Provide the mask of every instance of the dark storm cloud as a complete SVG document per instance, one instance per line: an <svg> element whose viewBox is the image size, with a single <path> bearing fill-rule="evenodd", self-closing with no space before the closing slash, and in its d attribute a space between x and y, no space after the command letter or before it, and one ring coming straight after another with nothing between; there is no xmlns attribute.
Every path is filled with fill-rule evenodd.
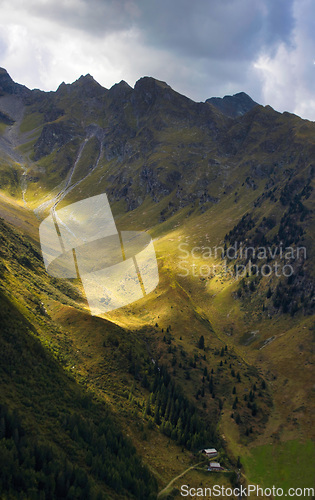
<svg viewBox="0 0 315 500"><path fill-rule="evenodd" d="M137 2L141 11L139 23L145 33L147 43L174 50L179 53L196 57L205 57L213 59L229 59L236 57L241 60L251 58L264 46L272 47L280 39L286 43L290 42L290 37L294 22L292 14L292 0L225 0L221 1L207 0L201 0L193 2L189 0L176 0L172 2L164 0L157 2Z"/></svg>
<svg viewBox="0 0 315 500"><path fill-rule="evenodd" d="M32 0L30 3L28 10L35 16L39 18L48 18L69 29L70 28L81 30L97 38L103 35L126 30L132 26L139 15L137 6L133 1L127 0L77 0L57 2L49 0L42 2Z"/></svg>
<svg viewBox="0 0 315 500"><path fill-rule="evenodd" d="M267 12L264 18L265 25L263 30L264 34L264 41L267 46L271 47L275 47L276 44L282 41L288 45L292 45L292 31L295 26L295 22L293 10L294 2L291 0L267 0L265 4Z"/></svg>
<svg viewBox="0 0 315 500"><path fill-rule="evenodd" d="M64 26L84 31L97 38L103 35L135 28L142 32L144 43L155 48L167 49L182 55L200 58L205 57L216 59L228 59L235 57L246 60L254 56L263 46L271 48L280 40L289 43L294 22L292 12L292 0L172 0L149 1L145 0L84 0L82 1L45 2L31 1L28 8L35 16L53 19Z"/></svg>
<svg viewBox="0 0 315 500"><path fill-rule="evenodd" d="M10 0L0 0L0 64L8 69L16 79L29 86L42 88L47 90L56 88L63 79L70 83L82 74L91 73L102 85L109 87L122 79L133 85L141 76L148 75L166 81L176 90L196 100L204 100L209 97L244 91L263 104L270 104L277 109L303 113L309 117L315 115L314 81L314 55L315 11L314 0L84 0Z"/></svg>

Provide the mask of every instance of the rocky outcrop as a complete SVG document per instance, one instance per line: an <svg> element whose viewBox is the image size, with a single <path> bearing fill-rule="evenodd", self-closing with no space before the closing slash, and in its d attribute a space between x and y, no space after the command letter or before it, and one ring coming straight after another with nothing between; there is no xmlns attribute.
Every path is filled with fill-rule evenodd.
<svg viewBox="0 0 315 500"><path fill-rule="evenodd" d="M0 122L4 123L6 125L13 125L14 121L14 120L5 113L0 111Z"/></svg>
<svg viewBox="0 0 315 500"><path fill-rule="evenodd" d="M240 92L232 96L228 95L222 98L217 97L213 97L206 100L207 103L211 104L219 110L225 115L232 118L240 117L249 111L259 103L254 102L245 92Z"/></svg>
<svg viewBox="0 0 315 500"><path fill-rule="evenodd" d="M14 95L21 97L26 97L30 95L32 91L27 88L27 87L14 82L8 73L4 68L0 68L0 96L7 94Z"/></svg>
<svg viewBox="0 0 315 500"><path fill-rule="evenodd" d="M72 84L65 84L63 81L56 91L56 95L60 97L70 95L75 95L80 96L81 99L88 99L102 96L108 91L97 82L94 79L90 74L85 75L81 77Z"/></svg>
<svg viewBox="0 0 315 500"><path fill-rule="evenodd" d="M34 146L34 160L36 161L45 156L50 154L55 148L59 148L69 142L73 136L74 132L69 124L62 122L57 123L51 123L44 126L40 136L36 142Z"/></svg>

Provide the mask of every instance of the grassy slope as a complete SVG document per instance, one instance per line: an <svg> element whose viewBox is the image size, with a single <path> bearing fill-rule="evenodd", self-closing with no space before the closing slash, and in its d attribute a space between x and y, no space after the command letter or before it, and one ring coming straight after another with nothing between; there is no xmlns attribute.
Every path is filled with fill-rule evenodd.
<svg viewBox="0 0 315 500"><path fill-rule="evenodd" d="M213 367L217 373L220 359L216 353L223 345L212 332L211 325L202 318L187 301L187 294L180 288L177 293L175 280L169 288L167 268L161 270L162 280L156 295L148 296L148 303L126 309L112 316L109 322L86 314L84 300L79 310L80 296L71 284L64 284L47 279L42 269L37 269L37 258L18 233L9 233L13 239L13 247L21 248L17 255L23 265L15 261L10 253L6 254L2 283L11 302L37 330L41 341L65 367L73 373L79 382L91 390L102 401L108 403L125 431L133 440L137 449L145 459L155 474L161 487L188 467L191 463L191 455L177 446L158 432L156 428L149 429L147 420L142 417L141 405L146 401L147 393L135 379L129 374L121 361L126 354L131 344L141 358L146 358L147 351L146 345L151 347L153 357L158 356L162 362L170 365L171 358L162 339L163 334L160 330L172 324L172 343L184 352L183 368L176 370L176 379L184 385L189 394L193 395L201 380L204 366ZM195 353L199 358L200 352L196 347L197 340L202 332L207 342L207 363L199 361L200 367L192 368L188 363ZM207 404L209 415L217 415L219 401L206 392L204 400ZM232 388L227 376L226 382L222 386L222 394L231 399L230 393ZM16 206L20 221L28 216L26 211ZM128 323L129 330L116 327L112 321L122 324ZM2 210L3 215L10 215L12 209L4 206ZM186 319L175 311L178 306L182 308ZM216 381L218 393L221 397L221 387L218 377ZM202 481L203 475L201 471L197 474L197 483ZM235 358L232 352L226 359L235 363ZM187 369L190 373L190 379L188 383L184 375ZM200 398L197 403L202 411ZM153 306L157 313L152 316ZM115 342L119 339L118 350ZM159 328L154 327L157 320ZM22 229L27 232L27 225ZM59 290L54 285L62 286ZM34 229L33 223L31 235Z"/></svg>
<svg viewBox="0 0 315 500"><path fill-rule="evenodd" d="M311 362L312 329L311 318L299 315L293 318L278 314L270 319L259 313L259 296L254 303L234 299L233 293L240 285L221 272L211 279L179 277L178 242L188 241L190 247L222 245L224 236L253 206L258 197L265 195L266 175L253 190L243 182L248 172L248 165L268 164L270 156L268 149L286 140L287 129L282 127L280 115L274 120L274 116L267 107L253 123L243 145L251 152L245 159L241 153L235 156L234 165L221 165L219 171L226 168L229 172L229 186L223 197L223 182L212 167L211 195L220 194L220 204L209 205L209 210L202 214L187 207L168 219L163 223L159 223L160 213L168 204L168 197L157 204L147 198L137 210L126 213L123 201L113 204L113 210L120 228L149 229L154 238L158 257L161 280L158 289L142 301L109 314L106 323L86 315L84 300L73 292L78 302L62 297L54 291L46 297L46 278L38 295L43 301L59 333L52 333L48 327L42 328L42 338L73 370L78 378L98 393L115 408L120 408L124 425L135 440L137 447L153 467L162 484L189 462L188 455L180 466L174 458L178 453L177 446L169 444L168 463L169 471L165 468L158 453L139 438L139 431L136 424L140 414L124 397L122 387L134 385L132 378L121 371L119 363L114 363L111 350L105 361L101 352L105 324L108 332L120 325L134 341L140 337L139 355L149 334L149 343L155 354L170 365L173 357L163 341L162 328L172 325L173 346L184 350L190 358L199 353L195 344L202 333L212 351L207 352L207 366L218 369L218 359L214 352L226 344L236 358L239 369L245 373L248 366L256 367L255 378L248 383L253 383L261 377L267 381L268 392L272 395L273 408L263 403L269 416L262 426L254 421L254 436L246 437L230 416L233 399L231 392L234 382L226 373L228 388L218 395L225 402L220 418L220 426L232 454L244 456L247 477L257 477L254 462L247 456L248 450L255 456L264 444L272 442L275 450L291 440L298 440L302 450L311 434L312 427L310 405L304 405L312 393ZM160 162L164 168L164 177L182 157L182 146L206 141L206 137L193 129L188 128L185 132L157 133L156 140L163 142L163 149L153 153L149 162ZM66 166L65 150L61 149L50 158L42 158L34 168L48 168L47 186L43 187L44 177L39 173L39 181L29 183L27 201L36 206L46 192L60 182L58 171L51 169L52 160ZM117 170L117 161L111 161L100 163L100 170L96 172L63 202L67 203L90 194L92 185L104 191L108 177ZM179 369L177 357L176 376L193 398L201 377L197 370L192 367L190 382L186 381L183 370ZM302 146L305 139L312 141L310 125L301 123L296 117L290 117L294 137ZM269 175L277 184L278 192L285 187L287 175L295 168L298 161L287 157L287 174L283 174L275 167ZM276 214L279 208L267 199L261 206L256 207L255 214L258 219ZM261 121L273 119L273 145L268 144L268 137L262 136ZM166 438L149 429L150 443L161 449L165 446ZM28 131L40 124L40 117L33 118L29 115L22 126ZM257 341L245 346L243 339L252 331L258 332ZM13 223L17 223L16 207L4 211ZM206 403L210 413L217 410L217 403L210 398ZM196 178L207 166L201 161L195 168ZM135 160L129 168L135 176L141 165ZM273 335L276 339L261 350L262 342ZM139 401L143 401L147 393L137 386ZM307 165L299 168L301 176L307 175ZM198 266L205 263L201 256L193 260ZM308 237L312 237L312 227L306 222ZM194 165L194 156L184 158L187 163ZM221 266L221 262L210 260L206 264ZM76 144L70 151L73 162ZM247 388L242 378L242 393ZM178 153L174 153L174 144L178 144ZM250 421L243 408L245 422ZM216 157L217 151L211 151L210 156ZM256 144L263 144L266 149L258 148ZM31 152L32 143L24 151ZM23 211L20 220L26 219ZM141 337L144 327L146 336ZM156 322L160 328L154 330ZM99 176L104 179L98 184ZM232 128L230 136L234 141ZM200 400L195 403L202 407Z"/></svg>
<svg viewBox="0 0 315 500"><path fill-rule="evenodd" d="M313 361L312 346L314 341L313 330L313 318L300 316L293 319L289 316L278 315L270 319L252 314L253 308L249 305L245 306L233 298L231 292L236 290L237 283L225 277L224 273L205 282L204 278L181 278L183 287L191 292L190 296L191 302L197 302L199 310L209 319L218 337L230 347L233 347L244 362L257 367L261 375L265 378L273 396L273 406L271 414L261 433L251 443L239 433L239 429L230 418L230 413L224 411L221 415L221 429L227 440L229 448L235 456L241 455L247 478L266 487L273 484L284 485L313 486L312 473L314 457L308 438L313 436L312 400L313 396ZM185 227L188 238L196 245L213 246L203 236L207 231L213 241L220 242L223 234L230 227L222 221L230 219L222 211L218 218L213 215L209 218L210 224L206 222L206 216L200 216L200 225L195 221L191 225L191 231ZM180 231L176 230L164 238L166 250L171 254L172 241L183 241L183 235L179 235ZM245 332L259 332L259 341L249 346L242 345L241 339ZM193 260L196 265L211 264L221 265L218 261L204 261L201 257ZM262 340L276 336L276 340L260 351ZM293 474L294 464L302 460L301 473ZM217 221L220 217L222 222L218 227L217 240L214 233L215 227L210 221ZM174 268L179 267L174 248ZM265 443L273 443L266 446L269 452L264 447ZM295 449L295 458L290 451ZM281 470L282 474L276 475ZM288 454L284 460L287 450Z"/></svg>
<svg viewBox="0 0 315 500"><path fill-rule="evenodd" d="M171 277L172 299L176 301L176 290L184 290L189 307L209 320L218 338L236 351L244 362L256 367L269 386L273 397L273 406L271 414L262 431L251 442L239 433L239 429L230 418L230 412L223 411L221 415L221 429L234 456L240 455L244 457L247 477L255 481L258 477L255 464L256 457L265 443L271 443L276 457L279 449L279 465L281 469L282 446L296 447L299 455L309 457L303 461L303 477L308 480L304 483L312 487L312 478L311 471L314 463L308 439L313 436L312 400L313 396L313 317L304 317L300 314L293 318L287 315L278 314L270 319L260 314L253 314L254 310L250 303L245 304L233 298L232 292L237 290L238 283L221 273L212 279L176 277L176 271L181 272L178 246L179 242L189 242L189 249L195 246L204 247L222 244L223 237L247 210L251 208L252 200L250 191L247 196L242 196L239 204L226 203L226 205L214 206L207 213L187 221L178 214L163 224L154 228L152 232L159 237L155 243L158 255L166 268L166 275ZM259 332L256 343L244 346L242 340L245 333L253 331ZM215 264L220 267L220 261L211 259L204 260L201 255L192 261L198 266ZM262 471L259 480L264 486L270 485L267 459L265 465L265 476ZM127 214L121 221L130 224L139 219L140 208L135 215ZM146 211L145 206L140 219L154 218L154 212ZM262 342L274 335L276 340L261 350ZM295 476L291 474L288 466L285 477L295 484ZM183 330L187 323L180 313ZM264 210L272 210L272 205L268 203ZM301 485L301 479L296 476L296 484ZM116 316L121 320L119 311ZM191 260L186 267L192 265Z"/></svg>
<svg viewBox="0 0 315 500"><path fill-rule="evenodd" d="M84 498L130 498L127 491L121 490L117 495L115 486L109 487L109 481L99 478L88 462L87 449L95 453L90 443L77 436L75 427L64 423L69 419L77 422L81 420L86 428L97 429L103 422L113 435L121 439L119 432L106 406L77 384L72 376L61 368L49 351L42 346L38 338L39 334L30 323L26 322L24 315L0 292L1 351L3 355L0 366L1 386L1 404L16 412L22 423L22 428L27 440L22 446L46 446L60 462L57 469L62 473L66 459L71 466L86 472L91 482L91 489L85 493ZM21 480L13 486L12 491L3 490L10 495L1 498L20 499L29 498ZM116 467L114 453L109 446L102 451L112 458L112 467ZM2 448L1 459L5 461L5 456ZM11 456L8 452L7 460L10 464ZM14 464L16 473L20 469ZM78 491L75 498L81 498ZM36 481L41 482L43 478L39 477ZM36 482L33 483L37 492ZM104 496L96 497L102 493Z"/></svg>
<svg viewBox="0 0 315 500"><path fill-rule="evenodd" d="M49 317L41 299L57 300L59 309L75 302L68 296L74 293L74 297L78 299L78 293L69 285L62 285L63 293L47 283L45 274L38 264L36 250L31 241L0 221L1 249L0 321L1 331L1 351L3 355L1 359L1 404L5 404L11 409L17 410L21 417L24 430L33 442L39 440L51 446L62 459L65 453L74 466L83 467L90 475L96 491L108 492L109 498L125 498L130 496L123 490L116 496L114 490L107 486L108 482L99 480L86 464L86 450L81 441L77 442L73 435L69 436L62 423L66 415L77 415L99 426L104 418L108 422L111 418L102 398L93 395L76 383L71 373L71 367L75 360L75 355L65 330L54 325ZM112 423L112 433L116 434L117 424ZM17 207L20 217L24 217L24 211ZM3 212L5 216L9 212L6 206ZM18 498L24 498L23 493ZM104 338L104 325L102 331Z"/></svg>
<svg viewBox="0 0 315 500"><path fill-rule="evenodd" d="M47 319L41 318L41 339L84 385L90 388L103 400L109 403L126 431L133 439L138 450L150 465L161 485L165 484L189 465L189 456L154 430L147 429L145 441L139 434L139 417L142 421L136 402L143 403L147 394L136 382L135 395L130 402L130 393L135 381L121 366L121 355L125 355L131 340L133 345L138 345L138 353L144 355L143 341L148 342L156 355L169 364L172 358L163 343L161 329L165 331L168 325L172 326L172 344L185 351L189 357L199 353L196 344L200 335L204 334L208 347L207 362L201 365L218 370L220 358L214 353L227 343L232 355L238 358L236 366L244 376L246 366L255 365L270 385L274 405L267 424L262 427L254 421L255 438L248 441L230 416L233 399L231 392L234 382L226 372L226 384L221 380L219 392L221 398L225 400L220 424L230 450L234 456L243 455L247 478L253 480L257 478L256 467L243 447L252 451L254 457L258 454L262 443L272 438L274 450L279 441L299 438L301 444L310 431L310 419L305 408L297 414L298 430L295 423L288 424L287 419L291 412L288 399L285 413L279 399L284 398L283 383L286 378L285 391L289 395L293 383L299 391L306 381L306 372L296 367L297 378L284 377L279 359L283 357L283 373L287 367L288 359L293 358L291 348L285 355L283 351L284 343L274 344L270 354L267 350L257 351L240 345L238 339L244 325L244 313L231 297L228 280L215 278L208 286L198 279L179 278L176 273L178 238L183 239L183 230L176 228L174 232L155 241L159 263L161 280L158 289L144 300L126 308L110 313L107 318L110 322L91 317L84 312L85 306L81 300L81 313L77 308L78 303L54 290L47 295L49 285L45 277L40 285L41 292L36 292L39 299L43 299L44 305L53 322L54 330L45 325ZM184 369L175 368L176 377L193 396L201 376L196 369L191 368L191 380L187 383ZM250 390L253 383L259 383L260 377L256 372L247 383L241 382L237 388L238 395ZM111 338L116 333L114 322L123 326L123 330L117 330L120 342L118 359ZM205 400L210 412L218 410L209 394ZM305 345L309 342L300 322L296 321L297 326L292 328L293 337L299 324L299 331L305 335ZM15 281L16 296L26 294ZM33 316L31 307L27 314L38 324L38 316ZM21 220L27 216L24 210L14 207L19 211ZM297 392L296 403L307 396ZM65 291L79 300L71 287ZM285 320L280 318L279 332L284 328ZM269 335L270 325L260 324L260 328L265 328ZM229 334L231 326L237 334L231 338ZM30 281L29 270L24 270L26 278ZM246 329L257 328L257 325L246 325ZM3 209L3 215L11 212L8 208ZM227 321L226 313L232 311ZM242 409L245 420L249 418ZM164 451L166 445L168 452L166 457ZM34 225L29 225L34 233ZM154 328L157 321L159 328ZM198 229L198 223L193 226ZM201 478L195 484L200 484Z"/></svg>
<svg viewBox="0 0 315 500"><path fill-rule="evenodd" d="M80 303L80 295L70 283L52 283L38 263L34 250L19 233L13 232L2 225L2 233L7 243L2 248L5 268L2 268L2 288L9 300L10 307L16 307L20 314L38 333L40 341L59 362L76 377L81 384L92 391L97 399L108 404L125 432L132 437L136 447L155 474L161 487L191 464L191 454L172 443L156 429L147 428L148 422L142 418L141 406L147 398L147 393L128 371L127 366L121 363L121 356L126 357L131 345L140 358L148 357L146 346L148 333L121 329L111 322L92 317L85 312L85 304L81 301L81 311L77 308ZM6 379L6 391L14 397L6 400L11 407L14 403L17 393L14 379L9 384ZM27 213L20 207L14 206L20 220L29 217ZM2 206L2 214L11 218L12 209L11 205ZM43 437L50 439L45 422L43 418ZM58 404L52 417L59 413ZM29 417L30 422L34 418L31 411ZM18 405L22 411L25 402ZM28 227L26 224L22 231L27 232ZM164 452L165 448L168 450L167 460ZM28 380L29 376L25 373L23 377ZM38 388L38 399L42 390ZM118 337L119 348L115 345ZM30 233L33 234L34 222ZM44 372L43 379L48 376ZM134 394L130 400L130 392ZM61 286L59 290L54 285ZM23 391L23 382L20 390Z"/></svg>

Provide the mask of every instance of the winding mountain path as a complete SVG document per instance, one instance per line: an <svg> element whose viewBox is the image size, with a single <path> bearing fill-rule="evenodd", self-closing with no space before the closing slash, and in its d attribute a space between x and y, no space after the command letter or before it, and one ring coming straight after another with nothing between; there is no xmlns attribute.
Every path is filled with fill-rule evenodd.
<svg viewBox="0 0 315 500"><path fill-rule="evenodd" d="M164 495L173 484L176 481L183 476L189 471L196 468L197 467L203 463L205 462L203 461L188 468L180 474L174 478L169 482L165 488L164 488L158 493L157 498L159 498Z"/></svg>

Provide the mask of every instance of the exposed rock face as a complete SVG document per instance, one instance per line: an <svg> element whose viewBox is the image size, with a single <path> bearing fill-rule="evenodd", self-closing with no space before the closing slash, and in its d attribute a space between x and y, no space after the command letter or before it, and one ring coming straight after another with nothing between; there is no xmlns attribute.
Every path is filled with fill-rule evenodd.
<svg viewBox="0 0 315 500"><path fill-rule="evenodd" d="M128 100L128 99L133 92L133 89L123 80L117 84L113 85L109 90L109 94L113 99L121 101L120 102L120 103L129 101Z"/></svg>
<svg viewBox="0 0 315 500"><path fill-rule="evenodd" d="M4 68L0 68L0 96L6 94L14 94L20 97L26 97L31 94L31 91L26 87L22 85L15 83L7 72Z"/></svg>
<svg viewBox="0 0 315 500"><path fill-rule="evenodd" d="M65 84L63 81L55 93L59 96L73 95L76 94L82 98L85 99L101 96L108 91L98 83L94 79L90 74L86 75L81 77L72 84Z"/></svg>
<svg viewBox="0 0 315 500"><path fill-rule="evenodd" d="M146 194L150 194L155 202L159 202L162 197L167 196L171 192L172 188L167 186L159 180L157 172L155 172L152 168L144 166L140 174L140 185L145 185Z"/></svg>
<svg viewBox="0 0 315 500"><path fill-rule="evenodd" d="M6 125L12 125L14 122L14 120L5 113L0 111L0 122L4 123Z"/></svg>
<svg viewBox="0 0 315 500"><path fill-rule="evenodd" d="M51 153L55 148L59 148L64 145L71 140L73 131L71 125L68 123L60 122L58 123L51 123L44 126L40 136L36 142L34 146L34 158L36 161L45 156Z"/></svg>
<svg viewBox="0 0 315 500"><path fill-rule="evenodd" d="M222 98L216 97L211 97L205 101L214 106L218 109L225 115L232 118L240 117L249 111L259 103L254 102L245 92L241 92L231 96L229 95Z"/></svg>

